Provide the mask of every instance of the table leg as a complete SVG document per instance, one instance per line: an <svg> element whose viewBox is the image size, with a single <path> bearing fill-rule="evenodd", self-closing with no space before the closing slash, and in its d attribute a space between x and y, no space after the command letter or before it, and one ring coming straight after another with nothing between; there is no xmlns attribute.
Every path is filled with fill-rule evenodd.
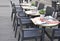
<svg viewBox="0 0 60 41"><path fill-rule="evenodd" d="M44 41L44 36L45 38L44 31L45 30L42 30L42 34L41 39L40 41ZM43 27L43 29L44 29L44 28Z"/></svg>
<svg viewBox="0 0 60 41"><path fill-rule="evenodd" d="M45 27L43 27L44 31L44 35L45 34L47 35L50 40L51 38L51 36L46 32ZM44 37L45 37L46 36L44 36Z"/></svg>
<svg viewBox="0 0 60 41"><path fill-rule="evenodd" d="M45 34L47 35L50 40L51 38L51 37L46 31L45 29Z"/></svg>

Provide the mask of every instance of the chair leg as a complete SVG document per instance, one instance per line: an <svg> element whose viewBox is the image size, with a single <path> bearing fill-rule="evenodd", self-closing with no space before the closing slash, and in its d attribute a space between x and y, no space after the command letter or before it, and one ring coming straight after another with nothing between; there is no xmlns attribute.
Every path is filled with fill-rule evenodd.
<svg viewBox="0 0 60 41"><path fill-rule="evenodd" d="M37 38L35 38L35 41L37 41Z"/></svg>
<svg viewBox="0 0 60 41"><path fill-rule="evenodd" d="M17 25L16 27L15 33L15 37L16 39L17 31Z"/></svg>
<svg viewBox="0 0 60 41"><path fill-rule="evenodd" d="M53 41L53 39L50 40Z"/></svg>
<svg viewBox="0 0 60 41"><path fill-rule="evenodd" d="M13 24L14 30L15 32L15 19L14 17Z"/></svg>
<svg viewBox="0 0 60 41"><path fill-rule="evenodd" d="M14 29L15 32L15 22L16 16L14 15L13 25Z"/></svg>
<svg viewBox="0 0 60 41"><path fill-rule="evenodd" d="M16 38L18 26L17 27L18 23L18 19L17 21L15 33L15 38Z"/></svg>
<svg viewBox="0 0 60 41"><path fill-rule="evenodd" d="M59 36L58 41L60 41L60 37Z"/></svg>
<svg viewBox="0 0 60 41"><path fill-rule="evenodd" d="M11 22L13 19L13 11L11 14Z"/></svg>
<svg viewBox="0 0 60 41"><path fill-rule="evenodd" d="M44 41L45 35L44 33L45 28L43 28L44 30L42 30L42 33L40 41Z"/></svg>
<svg viewBox="0 0 60 41"><path fill-rule="evenodd" d="M43 41L42 36L41 37L40 41Z"/></svg>
<svg viewBox="0 0 60 41"><path fill-rule="evenodd" d="M18 41L23 41L23 39L24 38L20 37L20 34L19 32Z"/></svg>
<svg viewBox="0 0 60 41"><path fill-rule="evenodd" d="M18 36L18 41L20 41L20 32Z"/></svg>

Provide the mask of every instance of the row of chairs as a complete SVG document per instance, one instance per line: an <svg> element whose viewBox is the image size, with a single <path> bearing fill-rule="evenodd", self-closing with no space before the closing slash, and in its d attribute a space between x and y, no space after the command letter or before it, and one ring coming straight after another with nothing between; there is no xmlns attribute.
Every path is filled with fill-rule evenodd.
<svg viewBox="0 0 60 41"><path fill-rule="evenodd" d="M44 34L40 32L40 30L44 31L43 30L42 28L39 28L32 23L29 17L26 16L25 13L21 8L20 6L20 10L17 10L17 6L16 8L15 4L13 4L15 10L14 15L15 15L13 19L14 19L13 24L14 24L15 36L16 37L18 26L20 26L19 29L20 29L19 34L18 41L21 40L22 41L26 39L35 39L37 41L37 38L40 37L41 37L41 41L43 41L43 39L42 39L44 35ZM46 16L49 15L51 15L51 17L54 10L53 8L49 7L47 7L46 10ZM51 41L53 41L54 37L55 37L54 35L59 32L60 32L60 30L56 29L53 29L53 34L52 32L53 38L51 35ZM55 36L57 37L59 38L60 36L58 37L59 36ZM51 12L50 13L50 11L51 11ZM57 32L56 33L56 31L57 31ZM59 35L59 34L58 33L58 35Z"/></svg>
<svg viewBox="0 0 60 41"><path fill-rule="evenodd" d="M24 11L22 10L18 12L16 12L16 8L14 4L15 10L16 17L15 15L13 23L14 24L15 36L16 37L18 26L20 26L19 30L20 29L19 31L18 40L19 41L19 40L22 41L26 39L35 39L35 41L37 41L37 38L41 38L41 41L42 41L43 32L42 34L40 31L40 30L43 31L43 30L44 29L33 26L34 24L33 25L29 17L26 16Z"/></svg>
<svg viewBox="0 0 60 41"><path fill-rule="evenodd" d="M13 5L11 0L11 2L12 12L11 17L11 21L13 18L13 14L16 13L17 10L17 12L20 11L21 8L23 10L21 6L20 5L16 6L16 12L14 8L15 8L14 5L14 2ZM38 1L35 1L36 4L34 5L39 8L37 9L39 10L44 9L44 4L42 3L38 3ZM38 6L38 4L39 4L39 5Z"/></svg>

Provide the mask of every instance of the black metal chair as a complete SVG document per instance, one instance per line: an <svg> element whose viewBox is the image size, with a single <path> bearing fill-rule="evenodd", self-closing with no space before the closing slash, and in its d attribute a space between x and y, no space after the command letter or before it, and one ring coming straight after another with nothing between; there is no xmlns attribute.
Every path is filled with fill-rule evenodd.
<svg viewBox="0 0 60 41"><path fill-rule="evenodd" d="M51 41L54 41L54 39L58 39L58 41L60 41L60 24L59 22L58 27L57 29L53 29L52 32ZM56 19L60 21L60 12L57 12L56 16L57 15ZM52 38L52 36L53 36L53 37Z"/></svg>
<svg viewBox="0 0 60 41"><path fill-rule="evenodd" d="M12 9L11 18L11 20L13 20L13 16L15 13L20 11L24 9L20 8L20 5L14 5L16 4L11 2L13 1L10 1ZM17 7L15 7L15 6L16 6ZM15 9L16 8L16 11Z"/></svg>
<svg viewBox="0 0 60 41"><path fill-rule="evenodd" d="M17 11L16 13L16 8L14 2L13 4L11 0L12 5L12 9L11 20L13 19L13 28L14 26L15 18ZM14 14L14 18L13 16Z"/></svg>
<svg viewBox="0 0 60 41"><path fill-rule="evenodd" d="M13 14L15 14L15 10L14 3L11 2L13 1L10 1L12 9L11 17L11 21L13 18Z"/></svg>
<svg viewBox="0 0 60 41"><path fill-rule="evenodd" d="M60 12L60 4L57 4L57 8L56 6L57 9L57 12Z"/></svg>
<svg viewBox="0 0 60 41"><path fill-rule="evenodd" d="M29 26L35 26L32 22L31 23L30 17L26 16L25 12L23 10L19 12L18 11L16 17L15 15L14 23L12 24L14 24L15 36L16 37L18 26L20 26L18 22L18 19L22 18L23 24L28 27ZM17 22L17 26L16 24ZM15 23L15 21L16 21L16 22ZM36 27L37 27L38 26L36 26Z"/></svg>
<svg viewBox="0 0 60 41"><path fill-rule="evenodd" d="M35 26L38 27L32 23L30 19L30 17L26 16L24 11L20 11L19 13L18 11L18 14L15 19L17 22L13 22L15 23L14 24L18 23L16 24L18 25L14 25L14 30L16 27L15 33L15 37L16 37L18 26L20 26L18 22L18 18L19 19L22 18L23 24L28 27L29 26L33 26L31 27Z"/></svg>
<svg viewBox="0 0 60 41"><path fill-rule="evenodd" d="M25 17L21 17L22 19L22 21L23 25L27 27L32 26L32 23L30 19ZM14 29L15 27L15 37L16 39L17 31L17 30L20 25L21 24L17 21L21 18L20 17L16 17L15 25Z"/></svg>
<svg viewBox="0 0 60 41"><path fill-rule="evenodd" d="M28 39L35 39L35 41L37 41L37 38L39 38L40 39L41 38L41 41L43 41L44 38L43 37L44 36L44 33L39 30L42 30L43 31L43 28L36 28L35 26L34 28L30 28L28 27L28 28L25 28L23 27L23 23L22 23L23 21L21 20L21 18L19 19L19 23L20 23L20 31L19 31L18 41L20 40L20 41L22 41L27 39L28 40ZM43 39L42 39L43 38Z"/></svg>
<svg viewBox="0 0 60 41"><path fill-rule="evenodd" d="M26 17L26 15L21 6L19 9L21 10L17 10L15 5L15 12L16 12L14 16L13 25L14 25L16 18L17 15L21 17L23 17L23 16L27 18L29 17Z"/></svg>
<svg viewBox="0 0 60 41"><path fill-rule="evenodd" d="M15 23L16 15L17 13L23 11L23 9L19 6L15 6L14 2L13 5L13 7L11 17L11 19L13 19L13 28L15 24L14 23ZM14 14L14 18L13 16ZM11 2L12 2L12 1L11 0ZM15 31L15 28L14 29Z"/></svg>
<svg viewBox="0 0 60 41"><path fill-rule="evenodd" d="M54 16L55 14L55 9L52 7L47 6L46 11L45 17L46 16Z"/></svg>
<svg viewBox="0 0 60 41"><path fill-rule="evenodd" d="M26 25L28 24L28 25L32 24L32 23L29 17L28 18L23 10L19 12L18 11L14 18L13 24L14 24L15 36L16 37L18 26L20 26L18 22L18 21L19 18L20 20L20 16L23 20L22 20L25 26ZM16 21L17 21L16 23L15 20ZM16 24L17 23L17 27Z"/></svg>
<svg viewBox="0 0 60 41"><path fill-rule="evenodd" d="M43 3L39 3L38 10L44 9L44 4Z"/></svg>

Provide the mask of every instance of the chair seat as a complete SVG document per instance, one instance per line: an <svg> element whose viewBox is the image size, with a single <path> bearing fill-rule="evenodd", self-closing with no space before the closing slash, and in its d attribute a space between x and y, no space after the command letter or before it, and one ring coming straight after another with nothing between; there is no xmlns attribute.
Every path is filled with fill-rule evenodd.
<svg viewBox="0 0 60 41"><path fill-rule="evenodd" d="M16 11L18 12L22 11L22 8L18 7L16 7Z"/></svg>
<svg viewBox="0 0 60 41"><path fill-rule="evenodd" d="M37 30L34 28L30 28L26 29L22 29L24 30L24 37L26 38L29 37L27 38L32 37L40 37L42 35L41 32L42 31Z"/></svg>
<svg viewBox="0 0 60 41"><path fill-rule="evenodd" d="M19 14L19 16L27 16L24 14Z"/></svg>
<svg viewBox="0 0 60 41"><path fill-rule="evenodd" d="M18 20L19 18L26 19L31 19L29 17L22 15L21 16L17 15Z"/></svg>
<svg viewBox="0 0 60 41"><path fill-rule="evenodd" d="M23 11L19 11L21 12L18 12L18 16L22 17L20 16L26 16L24 12Z"/></svg>
<svg viewBox="0 0 60 41"><path fill-rule="evenodd" d="M24 25L28 25L32 24L31 19L30 21L29 17L22 17L21 20L22 20L22 24ZM18 22L18 26L20 26L19 20ZM21 17L17 16L18 19L20 19L20 18Z"/></svg>
<svg viewBox="0 0 60 41"><path fill-rule="evenodd" d="M23 19L25 18L21 19L22 21L23 26L25 24L26 25L28 25L32 24L31 20L29 19ZM19 23L19 22L18 21L18 23Z"/></svg>
<svg viewBox="0 0 60 41"><path fill-rule="evenodd" d="M54 35L56 37L60 37L60 31L56 31Z"/></svg>

